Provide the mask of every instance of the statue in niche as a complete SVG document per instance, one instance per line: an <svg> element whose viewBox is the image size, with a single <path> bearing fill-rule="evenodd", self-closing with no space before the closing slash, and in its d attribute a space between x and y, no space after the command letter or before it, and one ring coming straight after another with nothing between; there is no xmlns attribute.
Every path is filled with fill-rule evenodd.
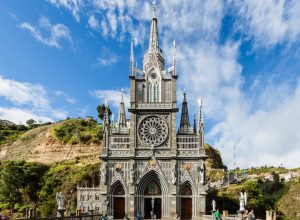
<svg viewBox="0 0 300 220"><path fill-rule="evenodd" d="M175 168L173 168L170 175L171 179L170 177L171 181L171 183L174 184L176 183L176 172Z"/></svg>
<svg viewBox="0 0 300 220"><path fill-rule="evenodd" d="M134 164L131 165L130 173L128 174L130 174L129 177L129 181L131 184L134 183L134 177L135 173Z"/></svg>
<svg viewBox="0 0 300 220"><path fill-rule="evenodd" d="M106 162L102 162L104 163L102 164L100 172L101 172L101 182L104 184L106 184L106 166L107 166Z"/></svg>
<svg viewBox="0 0 300 220"><path fill-rule="evenodd" d="M199 174L200 184L204 185L205 181L205 166L204 161L203 161L199 170Z"/></svg>

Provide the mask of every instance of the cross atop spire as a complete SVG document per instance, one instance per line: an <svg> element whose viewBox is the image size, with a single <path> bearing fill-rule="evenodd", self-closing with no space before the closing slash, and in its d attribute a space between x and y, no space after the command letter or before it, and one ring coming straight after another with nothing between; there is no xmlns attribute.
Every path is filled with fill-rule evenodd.
<svg viewBox="0 0 300 220"><path fill-rule="evenodd" d="M153 1L152 4L152 18L156 18L156 1Z"/></svg>

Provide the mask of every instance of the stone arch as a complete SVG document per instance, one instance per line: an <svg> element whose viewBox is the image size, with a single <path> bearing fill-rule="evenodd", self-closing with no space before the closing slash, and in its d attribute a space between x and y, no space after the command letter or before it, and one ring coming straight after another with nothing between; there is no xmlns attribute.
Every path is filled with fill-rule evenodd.
<svg viewBox="0 0 300 220"><path fill-rule="evenodd" d="M155 197L161 198L160 203L161 201L161 218L162 218L169 215L169 200L168 193L169 191L168 186L164 178L160 173L155 170L151 170L144 174L137 185L135 198L136 200L135 205L136 203L136 212L140 212L143 218L145 214L144 205L145 207L145 197L144 193L147 186L152 182L154 182L158 184L161 190L160 195L159 195Z"/></svg>
<svg viewBox="0 0 300 220"><path fill-rule="evenodd" d="M186 180L180 185L178 195L179 193L178 206L178 212L182 220L183 219L192 219L196 214L196 188L194 187L192 182L188 180Z"/></svg>
<svg viewBox="0 0 300 220"><path fill-rule="evenodd" d="M121 180L117 180L111 185L110 190L110 194L109 204L111 211L111 213L114 217L114 219L123 219L126 215L127 205L127 193L125 185L123 184Z"/></svg>

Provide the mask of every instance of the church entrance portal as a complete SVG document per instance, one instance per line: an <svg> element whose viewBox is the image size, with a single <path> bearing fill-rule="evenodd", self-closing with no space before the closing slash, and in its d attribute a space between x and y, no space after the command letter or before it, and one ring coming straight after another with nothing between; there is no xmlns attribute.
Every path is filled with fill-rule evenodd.
<svg viewBox="0 0 300 220"><path fill-rule="evenodd" d="M113 213L114 219L124 219L125 215L125 193L123 188L121 184L118 184L115 188L113 192Z"/></svg>
<svg viewBox="0 0 300 220"><path fill-rule="evenodd" d="M186 184L181 190L181 197L180 201L181 211L181 218L182 220L187 219L192 219L192 191L190 187Z"/></svg>
<svg viewBox="0 0 300 220"><path fill-rule="evenodd" d="M159 185L156 181L152 181L150 182L149 182L145 189L144 194L144 218L147 219L160 219L161 217L162 200L161 195L161 189Z"/></svg>

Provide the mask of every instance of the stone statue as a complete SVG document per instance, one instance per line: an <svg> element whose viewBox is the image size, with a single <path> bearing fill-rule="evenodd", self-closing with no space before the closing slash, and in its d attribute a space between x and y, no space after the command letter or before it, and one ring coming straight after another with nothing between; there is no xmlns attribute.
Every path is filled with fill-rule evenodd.
<svg viewBox="0 0 300 220"><path fill-rule="evenodd" d="M129 181L131 184L134 183L134 176L135 174L134 165L133 163L130 170Z"/></svg>
<svg viewBox="0 0 300 220"><path fill-rule="evenodd" d="M239 199L240 203L240 206L239 211L241 212L245 211L245 207L247 202L247 196L246 192L242 191L241 190Z"/></svg>
<svg viewBox="0 0 300 220"><path fill-rule="evenodd" d="M64 208L64 197L62 193L63 192L59 192L59 194L57 191L56 195L57 205L57 209L59 210L63 210Z"/></svg>
<svg viewBox="0 0 300 220"><path fill-rule="evenodd" d="M171 177L171 183L174 184L176 183L176 170L174 169L172 169L172 171L170 175Z"/></svg>
<svg viewBox="0 0 300 220"><path fill-rule="evenodd" d="M202 164L200 168L199 179L200 177L200 184L204 185L205 181L205 165L203 161Z"/></svg>
<svg viewBox="0 0 300 220"><path fill-rule="evenodd" d="M101 168L100 173L101 171L101 182L104 184L106 184L106 162L103 162Z"/></svg>
<svg viewBox="0 0 300 220"><path fill-rule="evenodd" d="M216 202L213 198L211 205L212 205L212 210L213 212L216 211Z"/></svg>

